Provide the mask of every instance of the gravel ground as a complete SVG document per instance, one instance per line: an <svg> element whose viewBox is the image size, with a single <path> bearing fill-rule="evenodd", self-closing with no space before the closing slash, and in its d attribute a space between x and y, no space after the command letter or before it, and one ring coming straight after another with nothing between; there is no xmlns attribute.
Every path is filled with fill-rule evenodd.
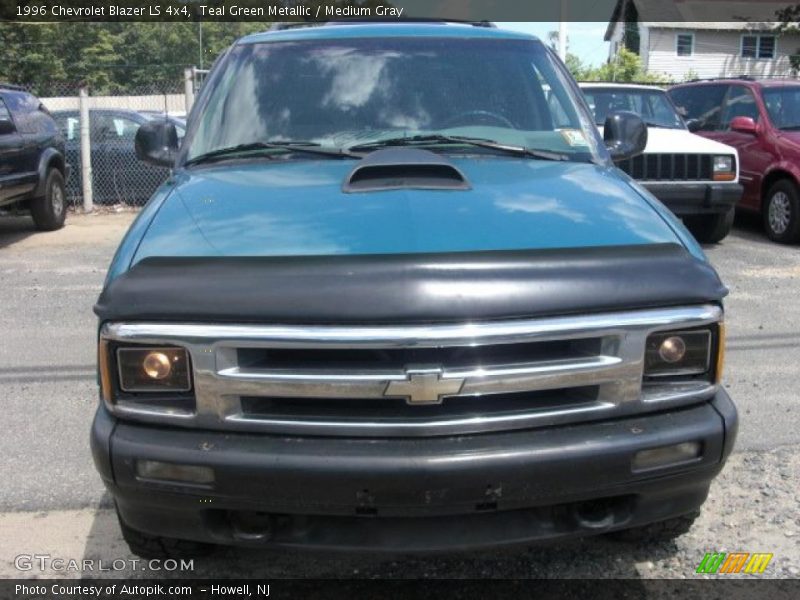
<svg viewBox="0 0 800 600"><path fill-rule="evenodd" d="M738 444L722 475L715 482L700 518L690 533L671 543L639 545L594 538L555 545L490 552L416 557L224 550L209 558L196 560L193 572L175 575L203 577L444 578L612 577L629 578L699 578L694 572L706 551L774 552L774 557L764 576L786 578L800 576L800 463L796 383L800 353L800 248L767 242L753 219L739 219L733 235L706 251L732 291L726 305L729 342L725 384L740 409L741 423ZM71 217L64 231L36 234L26 219L0 219L0 396L3 400L5 434L0 437L0 473L5 483L0 488L0 577L70 575L75 573L17 571L13 558L22 553L49 553L52 557L105 559L130 558L89 455L87 433L97 396L93 379L95 322L91 310L113 250L133 217L127 213ZM129 568L113 576L148 577L166 575Z"/></svg>

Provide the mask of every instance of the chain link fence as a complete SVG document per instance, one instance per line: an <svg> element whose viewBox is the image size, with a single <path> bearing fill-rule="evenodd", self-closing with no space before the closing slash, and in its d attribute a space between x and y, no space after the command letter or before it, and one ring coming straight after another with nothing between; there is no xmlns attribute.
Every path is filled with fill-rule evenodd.
<svg viewBox="0 0 800 600"><path fill-rule="evenodd" d="M142 206L169 174L169 168L152 166L137 159L134 148L135 135L141 124L156 119L167 119L175 125L180 141L185 133L185 119L202 79L193 69L187 69L182 79L155 83L126 90L124 94L96 93L77 82L49 82L45 89L28 88L30 92L35 93L50 112L63 133L66 143L66 160L71 170L67 183L67 200L70 205L88 210L105 206ZM81 115L88 117L85 127Z"/></svg>

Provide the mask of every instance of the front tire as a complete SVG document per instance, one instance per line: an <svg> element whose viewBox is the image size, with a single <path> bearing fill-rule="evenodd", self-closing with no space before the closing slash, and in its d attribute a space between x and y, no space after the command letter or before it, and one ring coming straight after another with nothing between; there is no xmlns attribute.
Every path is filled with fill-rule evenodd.
<svg viewBox="0 0 800 600"><path fill-rule="evenodd" d="M50 231L60 229L64 225L66 213L66 195L64 177L58 169L50 169L47 174L45 185L45 192L43 196L31 200L30 206L32 218L37 229L43 231Z"/></svg>
<svg viewBox="0 0 800 600"><path fill-rule="evenodd" d="M123 538L132 553L144 559L192 558L205 556L213 552L215 546L199 542L154 536L135 530L126 525L117 511L117 515Z"/></svg>
<svg viewBox="0 0 800 600"><path fill-rule="evenodd" d="M762 213L764 227L769 238L780 243L792 243L800 240L800 200L797 187L793 182L787 179L783 179L772 185L765 196Z"/></svg>
<svg viewBox="0 0 800 600"><path fill-rule="evenodd" d="M702 215L686 217L684 222L686 226L698 242L703 243L718 243L728 235L732 228L736 209L732 208L723 214Z"/></svg>

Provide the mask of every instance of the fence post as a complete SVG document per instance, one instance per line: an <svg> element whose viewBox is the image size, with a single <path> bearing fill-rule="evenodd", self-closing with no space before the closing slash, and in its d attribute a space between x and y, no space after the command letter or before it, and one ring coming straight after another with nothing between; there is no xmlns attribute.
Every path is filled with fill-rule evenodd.
<svg viewBox="0 0 800 600"><path fill-rule="evenodd" d="M88 213L93 211L93 192L91 158L89 100L88 87L80 87L79 96L80 128L80 149L81 175L83 202L84 211Z"/></svg>
<svg viewBox="0 0 800 600"><path fill-rule="evenodd" d="M195 76L194 71L194 67L184 69L185 110L188 116L194 102L194 80Z"/></svg>

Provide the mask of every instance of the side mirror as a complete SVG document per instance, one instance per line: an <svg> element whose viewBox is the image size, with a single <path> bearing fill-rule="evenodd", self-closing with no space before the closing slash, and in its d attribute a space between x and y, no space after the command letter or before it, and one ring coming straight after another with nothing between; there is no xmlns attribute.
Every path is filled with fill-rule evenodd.
<svg viewBox="0 0 800 600"><path fill-rule="evenodd" d="M14 123L9 119L0 119L0 135L14 133L16 130Z"/></svg>
<svg viewBox="0 0 800 600"><path fill-rule="evenodd" d="M619 161L631 158L642 153L647 145L647 127L640 116L632 112L624 111L620 111L608 114L604 126L604 141L613 161Z"/></svg>
<svg viewBox="0 0 800 600"><path fill-rule="evenodd" d="M171 167L175 161L178 149L178 139L175 125L163 120L153 120L145 123L138 128L135 138L135 151L138 159L157 166Z"/></svg>
<svg viewBox="0 0 800 600"><path fill-rule="evenodd" d="M743 116L737 116L732 119L730 123L730 129L741 133L750 134L757 134L757 126L755 122L751 117Z"/></svg>
<svg viewBox="0 0 800 600"><path fill-rule="evenodd" d="M698 119L691 119L686 122L687 128L690 132L694 133L702 129L702 122Z"/></svg>

